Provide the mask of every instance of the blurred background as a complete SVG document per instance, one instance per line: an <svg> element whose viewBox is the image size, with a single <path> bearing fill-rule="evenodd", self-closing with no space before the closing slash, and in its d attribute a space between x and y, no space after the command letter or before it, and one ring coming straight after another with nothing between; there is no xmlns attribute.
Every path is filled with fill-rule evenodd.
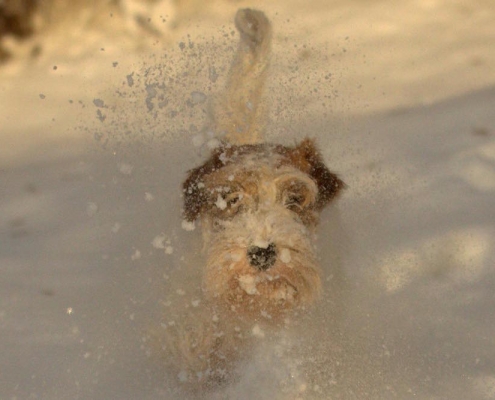
<svg viewBox="0 0 495 400"><path fill-rule="evenodd" d="M273 76L280 81L306 87L303 93L298 89L298 97L305 96L310 103L322 82L331 81L331 104L319 109L313 108L319 112L331 110L334 115L368 114L376 111L428 104L490 86L495 82L492 18L495 12L495 5L490 0L477 0L470 2L451 0L410 0L401 2L352 0L347 2L314 0L307 2L295 0L280 1L188 0L102 0L98 1L30 0L3 0L0 4L0 75L3 79L3 93L10 98L3 116L20 120L16 113L26 101L19 93L25 87L39 90L69 80L73 90L83 85L87 93L94 83L102 92L102 81L109 79L107 87L115 84L115 69L131 69L136 60L173 53L180 42L193 41L196 45L225 46L221 54L210 58L229 57L225 50L234 46L228 38L233 35L231 19L238 7L258 7L264 9L273 19L277 27L274 46ZM99 67L105 65L116 65L113 69ZM295 69L305 67L301 74ZM31 106L41 104L37 99Z"/></svg>

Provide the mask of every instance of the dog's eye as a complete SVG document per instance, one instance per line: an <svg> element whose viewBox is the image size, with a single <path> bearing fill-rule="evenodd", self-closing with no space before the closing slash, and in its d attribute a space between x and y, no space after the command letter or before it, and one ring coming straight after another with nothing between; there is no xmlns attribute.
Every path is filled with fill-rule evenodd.
<svg viewBox="0 0 495 400"><path fill-rule="evenodd" d="M236 205L240 200L240 197L242 197L238 194L232 194L234 195L227 196L226 200L225 198L227 205L227 207L232 207Z"/></svg>
<svg viewBox="0 0 495 400"><path fill-rule="evenodd" d="M213 202L213 211L218 218L227 219L232 217L238 213L241 207L242 200L243 194L239 192L234 192L232 193L218 193L216 198Z"/></svg>
<svg viewBox="0 0 495 400"><path fill-rule="evenodd" d="M301 207L304 205L305 201L305 196L301 193L296 193L290 192L286 194L285 203L286 206L296 206Z"/></svg>
<svg viewBox="0 0 495 400"><path fill-rule="evenodd" d="M228 193L223 196L223 200L225 201L226 208L232 209L238 206L242 200L243 194L239 192L235 192L233 193Z"/></svg>
<svg viewBox="0 0 495 400"><path fill-rule="evenodd" d="M288 192L286 197L285 202L287 205L296 205L300 206L304 204L304 195L300 193L292 193Z"/></svg>
<svg viewBox="0 0 495 400"><path fill-rule="evenodd" d="M306 207L311 202L309 194L308 189L303 183L296 182L292 182L283 189L282 194L282 201L285 207L293 211L300 211Z"/></svg>

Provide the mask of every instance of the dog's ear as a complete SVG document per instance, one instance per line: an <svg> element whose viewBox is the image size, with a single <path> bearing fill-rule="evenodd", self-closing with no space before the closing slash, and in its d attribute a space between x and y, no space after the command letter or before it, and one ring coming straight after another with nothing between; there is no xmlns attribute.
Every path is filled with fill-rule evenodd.
<svg viewBox="0 0 495 400"><path fill-rule="evenodd" d="M183 184L184 203L183 210L184 217L187 221L192 222L198 218L207 205L208 197L204 182L204 178L209 174L221 168L225 164L220 157L224 150L220 147L214 151L209 159L201 166L189 171L188 177Z"/></svg>
<svg viewBox="0 0 495 400"><path fill-rule="evenodd" d="M326 167L323 161L322 157L313 140L306 138L296 146L290 149L288 155L291 162L299 169L310 176L315 182L318 189L318 193L315 205L316 209L321 210L346 187L345 183L335 174Z"/></svg>

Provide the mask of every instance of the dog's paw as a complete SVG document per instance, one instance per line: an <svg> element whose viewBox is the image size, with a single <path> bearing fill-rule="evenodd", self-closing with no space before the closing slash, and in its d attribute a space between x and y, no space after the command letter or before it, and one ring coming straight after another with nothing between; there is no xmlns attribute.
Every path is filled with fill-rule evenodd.
<svg viewBox="0 0 495 400"><path fill-rule="evenodd" d="M218 316L207 309L202 309L195 312L187 313L167 323L163 323L159 329L152 334L159 345L159 349L171 372L176 375L179 383L195 388L202 388L215 387L226 382L233 372L233 365L236 358L236 350L232 335L221 326Z"/></svg>

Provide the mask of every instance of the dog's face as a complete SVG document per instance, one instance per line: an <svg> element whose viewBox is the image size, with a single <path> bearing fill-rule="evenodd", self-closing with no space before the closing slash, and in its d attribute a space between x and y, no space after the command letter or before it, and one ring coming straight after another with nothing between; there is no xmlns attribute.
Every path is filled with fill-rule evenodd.
<svg viewBox="0 0 495 400"><path fill-rule="evenodd" d="M312 141L305 140L295 147L268 145L224 146L217 149L205 164L193 170L184 184L185 216L190 222L201 217L207 262L204 278L205 293L214 300L241 314L276 320L287 311L312 302L319 294L321 285L319 269L312 240L313 228L317 224L319 211L338 194L344 186L343 182L326 168Z"/></svg>

